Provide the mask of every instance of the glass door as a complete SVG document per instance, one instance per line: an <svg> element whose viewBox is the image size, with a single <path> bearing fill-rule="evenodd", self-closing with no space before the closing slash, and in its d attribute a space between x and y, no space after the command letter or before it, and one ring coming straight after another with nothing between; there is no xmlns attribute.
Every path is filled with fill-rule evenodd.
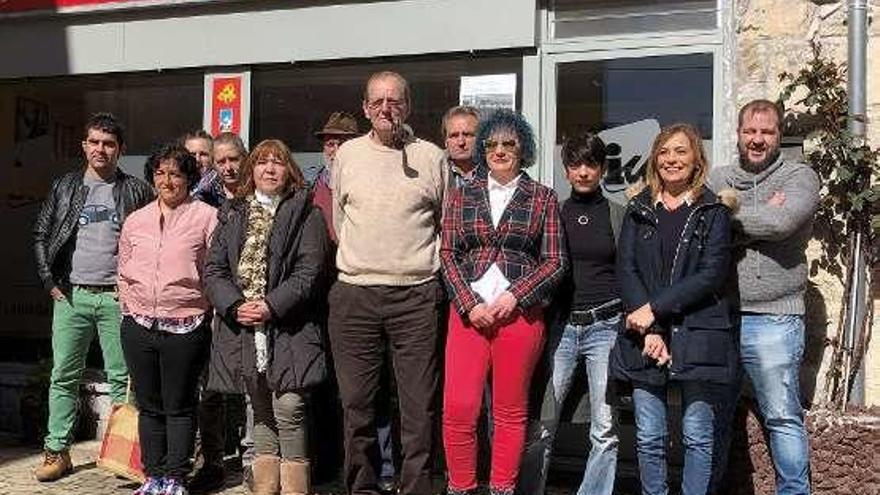
<svg viewBox="0 0 880 495"><path fill-rule="evenodd" d="M719 92L715 89L720 78L717 65L718 46L681 45L669 47L587 51L546 55L543 60L543 99L542 176L548 178L562 201L571 193L561 161L561 147L567 137L586 130L597 132L606 143L607 169L602 185L606 197L622 204L626 202L625 188L643 178L652 143L662 127L679 122L693 124L701 134L708 157L718 156L713 140L718 124ZM553 455L553 466L581 473L589 448L589 405L585 371L579 367L561 418ZM618 487L637 488L637 463L634 456L635 428L629 394L618 390L619 476ZM677 441L670 452L671 472L677 473L680 465L681 447ZM672 421L670 433L674 439L680 428L680 422ZM678 407L678 396L673 394L670 405Z"/></svg>
<svg viewBox="0 0 880 495"><path fill-rule="evenodd" d="M603 183L604 192L614 201L625 202L624 189L644 176L645 166L652 143L662 127L679 122L692 124L701 132L708 156L713 156L713 133L715 117L714 83L716 79L713 47L705 51L682 50L671 47L661 51L631 50L597 55L588 53L549 55L545 68L545 112L544 163L553 170L545 170L545 177L552 177L554 187L562 198L568 197L569 192L560 157L561 147L567 137L586 130L598 132L606 143L608 168Z"/></svg>

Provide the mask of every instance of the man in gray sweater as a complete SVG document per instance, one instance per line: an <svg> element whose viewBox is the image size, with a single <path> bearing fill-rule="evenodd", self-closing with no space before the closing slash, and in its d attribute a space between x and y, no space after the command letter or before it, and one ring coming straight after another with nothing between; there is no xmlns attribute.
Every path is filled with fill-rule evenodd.
<svg viewBox="0 0 880 495"><path fill-rule="evenodd" d="M812 219L818 205L820 184L816 173L806 165L784 159L780 152L782 112L778 106L767 100L753 100L741 108L738 123L738 164L713 170L709 181L714 190L732 188L736 191L739 207L733 221L734 257L737 262L738 285L741 307L741 364L753 387L769 438L772 456L777 475L777 495L809 495L809 449L799 391L799 369L804 348L804 295L807 276L805 249L811 234ZM728 426L736 400L732 400L726 405L727 412L718 415L723 427Z"/></svg>

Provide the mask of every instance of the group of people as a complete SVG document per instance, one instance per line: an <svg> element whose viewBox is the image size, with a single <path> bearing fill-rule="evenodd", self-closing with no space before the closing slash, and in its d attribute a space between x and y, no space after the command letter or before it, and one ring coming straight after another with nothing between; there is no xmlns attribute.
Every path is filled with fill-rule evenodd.
<svg viewBox="0 0 880 495"><path fill-rule="evenodd" d="M204 459L202 482L222 477L206 414L197 411L214 394L246 394L251 413L252 491L259 495L311 493L307 407L316 384L335 378L343 413L344 489L354 495L387 493L390 468L399 494L432 494L436 428L441 423L450 495L472 494L478 487L478 420L484 407L491 417L490 493L542 495L561 411L579 361L584 361L589 389L591 449L578 495L612 495L618 453L615 383L630 383L635 412L639 471L644 495L667 494L667 392L681 389L685 456L681 490L684 495L721 493L730 423L743 374L751 380L769 436L780 494L809 494L808 448L797 381L804 336L805 247L820 188L814 172L780 154L782 113L774 103L757 99L741 108L738 125L739 162L711 169L697 129L684 123L665 127L654 141L642 184L632 187L625 207L602 196L606 144L593 132L574 135L565 140L561 156L572 195L560 205L554 191L531 178L525 170L536 162L536 139L524 117L505 109L482 115L471 107L452 107L441 121L446 150L417 137L406 123L412 105L407 81L395 72L378 72L366 81L362 107L371 129L362 135L353 116L335 112L321 132L326 166L309 186L286 144L269 138L247 152L236 135L193 135L155 151L145 163L146 185L116 167L125 142L122 127L110 114L96 114L86 125L85 168L56 179L35 225L39 277L54 299L49 431L37 479L50 482L72 471L68 450L75 417L77 389L89 344L97 332L114 403L124 401L129 376L140 415L139 433L146 479L135 495L184 495L198 422ZM399 470L390 452L389 375L393 375L399 411ZM530 415L529 398L537 389L544 400Z"/></svg>

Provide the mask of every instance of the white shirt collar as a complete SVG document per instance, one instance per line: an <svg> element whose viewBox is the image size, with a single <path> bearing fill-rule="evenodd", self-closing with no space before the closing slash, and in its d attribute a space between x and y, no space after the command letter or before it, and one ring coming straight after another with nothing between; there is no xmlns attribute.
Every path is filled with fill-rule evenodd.
<svg viewBox="0 0 880 495"><path fill-rule="evenodd" d="M281 198L277 195L271 196L256 190L254 192L257 200L264 208L274 213L279 203Z"/></svg>
<svg viewBox="0 0 880 495"><path fill-rule="evenodd" d="M692 206L695 201L694 195L693 195L692 191L688 191L683 197L683 202L688 206ZM662 195L658 195L654 202L654 206L663 205Z"/></svg>
<svg viewBox="0 0 880 495"><path fill-rule="evenodd" d="M492 190L503 191L508 191L516 188L519 180L522 174L520 173L511 180L505 184L498 183L489 173L488 178L488 188L491 192Z"/></svg>

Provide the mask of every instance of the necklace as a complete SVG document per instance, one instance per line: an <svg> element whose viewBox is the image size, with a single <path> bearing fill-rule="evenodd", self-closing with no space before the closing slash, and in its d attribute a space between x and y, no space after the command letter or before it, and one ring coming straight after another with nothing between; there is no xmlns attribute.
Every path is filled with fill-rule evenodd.
<svg viewBox="0 0 880 495"><path fill-rule="evenodd" d="M585 213L586 214L581 214L577 219L578 224L582 225L586 225L590 223L591 217Z"/></svg>

